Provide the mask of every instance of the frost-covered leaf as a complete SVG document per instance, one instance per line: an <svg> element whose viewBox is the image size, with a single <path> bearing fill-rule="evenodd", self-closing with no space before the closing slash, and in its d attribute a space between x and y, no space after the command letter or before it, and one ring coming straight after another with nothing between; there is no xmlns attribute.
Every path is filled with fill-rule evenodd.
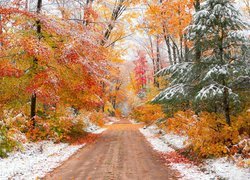
<svg viewBox="0 0 250 180"><path fill-rule="evenodd" d="M234 93L231 89L225 86L218 84L211 84L207 86L202 88L198 93L196 97L196 100L209 100L209 99L211 100L216 98L220 98L222 97L225 90L227 90L229 94L229 95L234 101L238 101L238 95Z"/></svg>
<svg viewBox="0 0 250 180"><path fill-rule="evenodd" d="M177 84L173 86L167 88L155 97L152 101L153 102L160 102L173 100L178 98L180 99L184 98L188 96L188 92L187 89L190 88L190 87L184 84Z"/></svg>

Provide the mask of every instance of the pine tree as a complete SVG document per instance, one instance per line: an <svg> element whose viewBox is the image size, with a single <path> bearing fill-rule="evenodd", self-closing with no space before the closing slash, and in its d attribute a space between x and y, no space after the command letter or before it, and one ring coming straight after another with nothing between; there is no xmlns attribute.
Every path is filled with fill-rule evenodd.
<svg viewBox="0 0 250 180"><path fill-rule="evenodd" d="M227 124L231 124L230 116L231 108L230 110L231 105L240 101L240 99L237 86L246 89L250 84L250 68L247 62L247 41L242 31L248 27L241 19L241 15L235 8L233 4L230 0L206 0L201 5L200 9L193 16L193 20L187 29L188 33L188 37L190 41L199 43L194 43L193 51L194 51L193 59L187 62L174 65L160 71L157 75L169 75L170 86L153 99L153 102L161 103L187 101L192 102L192 104L199 103L201 102L219 106L224 113ZM197 60L195 52L198 48L200 51L200 58Z"/></svg>

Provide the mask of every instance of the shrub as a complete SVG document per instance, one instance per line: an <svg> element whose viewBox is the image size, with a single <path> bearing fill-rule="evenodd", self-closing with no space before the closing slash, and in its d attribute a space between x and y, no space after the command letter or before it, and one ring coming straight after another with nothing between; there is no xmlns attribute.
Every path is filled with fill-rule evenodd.
<svg viewBox="0 0 250 180"><path fill-rule="evenodd" d="M116 109L115 112L115 117L119 117L117 118L122 117L122 113L120 109Z"/></svg>
<svg viewBox="0 0 250 180"><path fill-rule="evenodd" d="M66 117L62 116L64 117L52 117L48 119L44 119L37 117L36 118L36 124L35 128L28 122L25 127L25 131L27 138L33 141L48 140L48 139L52 140L56 142L65 142L77 138L86 134L85 130L84 132L85 125L82 118L80 117L76 117L74 118L70 117Z"/></svg>
<svg viewBox="0 0 250 180"><path fill-rule="evenodd" d="M199 119L193 128L192 128L188 131L189 141L190 141L192 146L191 146L194 151L198 153L199 156L204 157L209 157L213 156L218 157L224 155L228 153L228 146L231 146L239 141L239 134L237 128L231 127L226 124L224 119L223 116L215 115L217 114L204 112L200 114Z"/></svg>
<svg viewBox="0 0 250 180"><path fill-rule="evenodd" d="M9 111L4 111L3 116L0 118L3 120L0 120L0 157L7 157L8 153L16 149L20 148L21 144L22 143L26 142L26 138L15 125L24 120L25 120L25 117L21 114L16 115L18 116L12 117L11 118L12 111L13 110Z"/></svg>
<svg viewBox="0 0 250 180"><path fill-rule="evenodd" d="M90 121L96 125L101 127L105 125L104 124L105 114L101 112L93 112L92 114L91 112L89 119L90 117Z"/></svg>
<svg viewBox="0 0 250 180"><path fill-rule="evenodd" d="M2 121L1 120L0 129L0 157L7 157L7 154L15 149L15 148L18 144L18 143L10 133L8 133L8 129Z"/></svg>
<svg viewBox="0 0 250 180"><path fill-rule="evenodd" d="M189 111L182 112L184 111L179 111L176 113L175 113L173 118L168 118L166 122L165 123L161 125L163 129L167 130L165 131L170 131L180 135L187 135L188 132L197 121L197 117L194 112L189 110Z"/></svg>
<svg viewBox="0 0 250 180"><path fill-rule="evenodd" d="M191 150L197 154L201 157L217 157L226 155L230 154L233 146L238 143L242 139L249 137L250 125L250 119L249 112L245 112L238 115L239 116L232 117L232 125L230 126L225 123L224 117L222 114L218 114L205 112L200 113L198 117L195 113L191 111L184 112L180 111L175 113L174 117L169 119L163 124L161 126L164 130L173 132L180 135L186 135L189 137L188 141L190 145Z"/></svg>
<svg viewBox="0 0 250 180"><path fill-rule="evenodd" d="M139 106L133 109L132 113L131 114L131 118L135 119L135 120L143 122L147 124L149 124L161 118L164 118L165 116L160 105L144 104L146 105Z"/></svg>

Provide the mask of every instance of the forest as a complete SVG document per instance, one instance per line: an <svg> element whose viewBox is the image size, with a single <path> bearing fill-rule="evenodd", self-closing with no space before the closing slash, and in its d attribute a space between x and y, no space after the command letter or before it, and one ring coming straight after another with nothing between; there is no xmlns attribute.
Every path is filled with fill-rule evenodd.
<svg viewBox="0 0 250 180"><path fill-rule="evenodd" d="M0 180L15 179L128 179L178 179L203 180L218 179L245 180L250 178L250 0L0 0Z"/></svg>

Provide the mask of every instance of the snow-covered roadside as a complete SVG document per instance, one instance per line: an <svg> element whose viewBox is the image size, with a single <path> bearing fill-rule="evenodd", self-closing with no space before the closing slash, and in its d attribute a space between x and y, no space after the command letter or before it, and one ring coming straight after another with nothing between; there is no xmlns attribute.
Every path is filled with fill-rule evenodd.
<svg viewBox="0 0 250 180"><path fill-rule="evenodd" d="M132 123L130 124L142 124L142 122L137 122L136 120L132 119L128 120Z"/></svg>
<svg viewBox="0 0 250 180"><path fill-rule="evenodd" d="M85 118L84 121L85 125L86 123L86 128L84 130L87 132L95 134L100 134L106 130L106 128L101 128L98 126L94 124L87 118Z"/></svg>
<svg viewBox="0 0 250 180"><path fill-rule="evenodd" d="M119 119L118 118L109 116L107 119L109 121L115 123L115 122L119 122L121 120Z"/></svg>
<svg viewBox="0 0 250 180"><path fill-rule="evenodd" d="M66 160L71 156L78 150L84 146L84 144L75 146L63 143L56 144L50 141L44 141L37 143L27 143L23 145L23 152L15 152L10 154L8 158L0 159L0 180L15 179L21 179L30 180L44 177L47 173L59 166L62 162Z"/></svg>
<svg viewBox="0 0 250 180"><path fill-rule="evenodd" d="M81 148L85 146L85 144L79 145L70 145L66 143L60 143L56 144L51 141L42 141L35 143L27 143L23 144L23 148L22 151L18 151L16 152L10 153L8 157L3 159L0 158L0 180L15 179L20 179L31 180L44 177L48 172L50 172L54 169L59 166L71 156L75 153ZM106 128L102 128L96 125L90 121L88 117L82 119L86 125L85 131L94 134L100 134L106 130Z"/></svg>
<svg viewBox="0 0 250 180"><path fill-rule="evenodd" d="M235 164L229 162L224 158L219 158L221 159L207 160L201 167L195 165L191 163L174 162L170 162L170 166L174 169L178 170L183 178L180 179L187 179L194 180L199 179L203 180L218 179L218 177L230 180L245 180L250 179L250 170L237 167ZM162 153L166 154L176 152L172 147L181 148L185 147L185 142L187 137L180 136L172 134L165 134L156 126L154 125L147 128L141 128L140 131L146 138L150 143L154 149Z"/></svg>
<svg viewBox="0 0 250 180"><path fill-rule="evenodd" d="M235 180L249 180L250 178L250 169L245 168L241 168L237 167L237 165L226 160L226 158L218 158L220 159L211 160L207 160L205 164L206 169L208 169L215 172L221 177L226 178L224 179Z"/></svg>
<svg viewBox="0 0 250 180"><path fill-rule="evenodd" d="M106 120L108 121L104 124L107 125L111 125L115 123L120 121L121 120L115 117L107 117Z"/></svg>
<svg viewBox="0 0 250 180"><path fill-rule="evenodd" d="M109 125L107 126L114 124L114 122L108 122L104 124L107 125Z"/></svg>

